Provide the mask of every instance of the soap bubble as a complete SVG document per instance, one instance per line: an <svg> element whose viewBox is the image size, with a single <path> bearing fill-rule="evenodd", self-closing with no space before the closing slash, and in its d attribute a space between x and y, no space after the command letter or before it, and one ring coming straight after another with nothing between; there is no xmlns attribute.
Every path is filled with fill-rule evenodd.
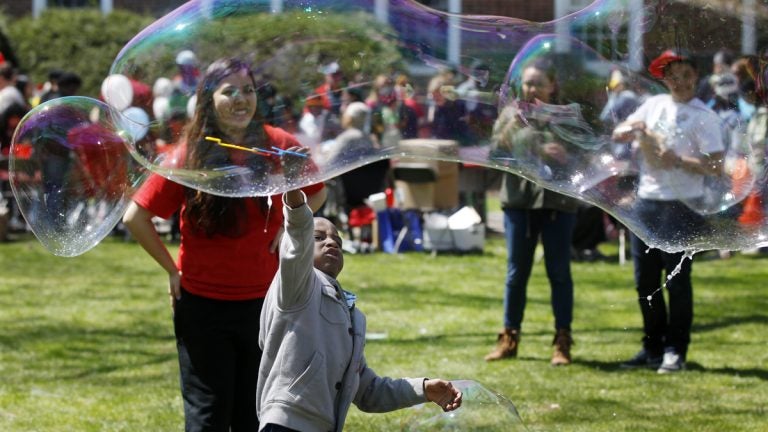
<svg viewBox="0 0 768 432"><path fill-rule="evenodd" d="M750 248L768 242L761 191L766 183L763 153L747 135L744 119L722 151L700 147L698 133L709 139L717 119L708 114L694 114L703 127L682 133L672 123L656 122L648 127L645 138L619 142L612 133L629 112L603 110L614 99L616 81L643 99L668 92L662 82L648 73L646 62L668 49L696 51L700 62L718 48L700 40L683 47L688 36L709 25L724 31L728 17L712 8L698 9L698 2L644 2L633 0L600 0L553 21L538 23L510 17L447 14L409 0L391 0L382 11L373 0L334 0L266 2L201 0L188 2L143 30L123 48L114 61L103 91L112 118L130 118L112 123L113 132L124 138L132 157L145 168L191 188L218 195L236 197L269 195L339 176L361 167L376 167L389 160L448 161L493 168L520 175L543 186L603 208L650 245L669 251ZM273 163L287 154L269 144L244 146L219 135L204 143L182 143L181 129L207 101L196 101L196 92L210 65L231 57L250 65L259 94L259 117L294 134L311 152L310 169L290 178ZM677 210L691 215L672 224L659 221L657 213L644 204L649 171L664 179L666 198L679 204ZM527 68L548 63L557 97L524 97L523 78ZM156 99L143 112L123 113L133 107L125 81L138 77L153 85ZM340 110L355 91L372 107L364 125L351 132ZM227 148L228 155L193 166L183 155L189 145ZM703 160L706 172L695 172L672 153ZM419 130L418 110L428 111L434 120L429 131ZM304 129L296 114L321 124L321 131ZM762 69L753 72L757 95L762 95ZM375 174L365 192L376 192L381 179ZM722 40L739 40L740 35L728 33ZM407 71L410 77L402 78L391 71ZM614 80L617 70L623 78Z"/></svg>
<svg viewBox="0 0 768 432"><path fill-rule="evenodd" d="M755 154L746 138L732 143L719 159L724 168L716 174L694 175L684 179L670 166L662 166L663 161L643 156L634 143L629 155L617 152L611 129L596 119L600 105L597 99L604 80L581 64L573 64L566 59L553 62L547 53L564 42L552 34L533 37L520 51L510 67L501 93L502 109L496 122L491 154L491 159L545 187L594 203L612 213L650 246L670 251L710 249L716 247L737 249L739 244L762 241L761 235L755 236L738 223L734 216L741 210L739 205L756 186L760 170ZM706 108L698 107L686 111L667 113L671 120L655 122L652 132L664 138L658 146L672 146L682 155L700 155L699 144L714 136L719 143L722 132L719 118ZM695 215L685 220L681 214L678 226L672 229L658 218L638 195L643 172L654 171L658 188L666 187L667 199L680 201L679 212ZM535 68L552 73L551 80L556 83L556 103L523 99L521 90L525 70ZM568 50L587 62L600 60L596 53L578 40L570 39ZM648 78L636 77L633 85L660 94L660 87ZM699 117L700 123L686 131L679 125ZM738 187L732 183L738 172L742 179Z"/></svg>
<svg viewBox="0 0 768 432"><path fill-rule="evenodd" d="M127 120L121 118L116 123L107 105L91 98L77 97L64 97L51 100L36 107L22 119L15 133L10 154L10 182L20 210L37 238L52 253L63 256L79 255L93 247L107 235L119 221L129 201L132 189L140 180L140 167L133 162L125 142L129 137L121 130Z"/></svg>
<svg viewBox="0 0 768 432"><path fill-rule="evenodd" d="M410 409L414 412L408 416L404 422L402 429L405 432L431 431L504 432L523 431L527 430L513 403L503 396L472 380L458 380L451 383L462 392L462 406L456 410L448 412L442 412L431 403L419 405Z"/></svg>

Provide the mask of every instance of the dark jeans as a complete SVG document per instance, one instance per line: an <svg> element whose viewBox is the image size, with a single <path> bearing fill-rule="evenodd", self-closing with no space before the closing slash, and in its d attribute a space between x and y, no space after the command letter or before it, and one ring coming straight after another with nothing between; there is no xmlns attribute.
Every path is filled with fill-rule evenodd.
<svg viewBox="0 0 768 432"><path fill-rule="evenodd" d="M504 227L508 254L507 265L506 288L504 302L504 325L508 328L520 329L526 304L526 291L533 264L536 246L540 234L544 250L545 266L551 289L551 303L555 319L555 329L570 329L572 320L573 304L573 285L570 266L570 245L576 218L575 214L546 209L524 210L508 209L504 208Z"/></svg>
<svg viewBox="0 0 768 432"><path fill-rule="evenodd" d="M271 424L267 424L261 432L300 432L293 429L288 428L283 426L270 423Z"/></svg>
<svg viewBox="0 0 768 432"><path fill-rule="evenodd" d="M596 249L598 245L606 240L605 227L603 215L603 210L595 206L579 207L576 216L576 221L571 244L577 252Z"/></svg>
<svg viewBox="0 0 768 432"><path fill-rule="evenodd" d="M668 308L662 293L657 291L680 263L684 253L668 253L658 249L651 249L639 238L634 233L631 237L631 247L634 265L634 275L643 321L644 336L643 341L644 348L653 356L662 354L665 348L672 348L685 359L690 341L690 335L693 318L693 291L691 279L692 261L688 258L682 263L679 273L666 283L669 300ZM655 234L663 238L670 238L693 226L698 226L697 230L701 232L706 229L705 220L678 201L655 201L641 200L641 213L652 219L654 227L658 230Z"/></svg>
<svg viewBox="0 0 768 432"><path fill-rule="evenodd" d="M259 322L263 299L240 301L221 301L193 295L182 290L182 298L177 302L174 317L174 322L180 366L181 386L184 406L186 432L250 432L258 430L259 423L257 418L255 397L259 366L262 353L258 345Z"/></svg>

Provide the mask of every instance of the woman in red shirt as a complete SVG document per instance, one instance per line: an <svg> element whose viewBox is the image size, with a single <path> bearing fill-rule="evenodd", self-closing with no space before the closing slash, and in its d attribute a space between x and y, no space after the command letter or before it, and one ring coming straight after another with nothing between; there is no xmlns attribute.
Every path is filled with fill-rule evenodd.
<svg viewBox="0 0 768 432"><path fill-rule="evenodd" d="M134 237L169 275L169 293L174 311L174 323L179 359L186 431L258 431L255 395L261 352L258 346L259 316L266 292L278 268L277 250L283 222L281 197L232 198L214 195L185 187L154 173L135 194L123 220ZM209 67L198 88L195 115L185 131L184 152L185 168L204 170L231 165L241 165L265 176L280 169L290 161L220 146L204 137L211 136L244 147L293 149L302 152L296 140L287 132L264 124L257 111L256 82L250 67L238 59L216 61ZM176 263L153 227L152 216L167 218L180 209L181 245ZM304 188L312 209L317 210L325 201L325 189L321 183Z"/></svg>

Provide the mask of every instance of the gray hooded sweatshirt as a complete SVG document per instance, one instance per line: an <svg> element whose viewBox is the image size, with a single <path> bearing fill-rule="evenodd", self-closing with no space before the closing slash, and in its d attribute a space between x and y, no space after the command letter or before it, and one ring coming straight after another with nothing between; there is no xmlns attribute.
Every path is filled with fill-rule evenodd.
<svg viewBox="0 0 768 432"><path fill-rule="evenodd" d="M343 291L335 279L314 268L314 223L311 211L306 204L294 209L284 206L285 230L280 249L280 267L266 296L261 316L259 342L263 352L259 373L256 400L261 427L273 423L304 432L316 432L342 431L349 407L352 402L363 412L385 412L426 402L423 387L424 378L412 379L394 379L378 376L367 365L364 355L366 325L364 313L347 305Z"/></svg>

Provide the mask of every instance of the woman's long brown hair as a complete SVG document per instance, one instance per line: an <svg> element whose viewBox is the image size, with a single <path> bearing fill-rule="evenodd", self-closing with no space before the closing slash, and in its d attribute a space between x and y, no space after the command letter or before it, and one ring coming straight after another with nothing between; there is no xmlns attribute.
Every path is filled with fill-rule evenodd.
<svg viewBox="0 0 768 432"><path fill-rule="evenodd" d="M249 65L237 59L225 59L216 61L209 66L197 89L195 110L192 120L185 129L185 134L187 149L187 166L191 169L210 169L231 163L228 150L204 138L207 136L228 138L218 126L213 101L213 94L223 79L235 73L247 73L256 84L256 80ZM217 234L229 237L239 237L245 234L247 224L246 199L257 199L262 213L267 215L267 203L265 197L253 198L233 198L205 193L187 187L185 212L182 216L193 228L196 232L210 237ZM264 124L257 109L252 120L247 127L245 142L239 144L253 147L263 147L266 143L266 135L264 131ZM250 165L266 163L263 158L249 157L246 163Z"/></svg>

